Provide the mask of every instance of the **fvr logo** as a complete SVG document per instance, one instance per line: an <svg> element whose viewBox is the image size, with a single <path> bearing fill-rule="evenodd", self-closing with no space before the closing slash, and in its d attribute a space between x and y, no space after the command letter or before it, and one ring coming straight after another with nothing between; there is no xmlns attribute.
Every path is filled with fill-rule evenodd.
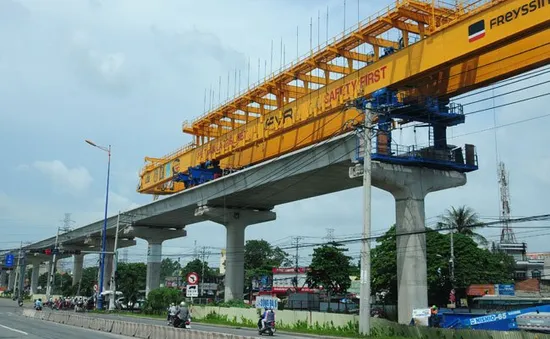
<svg viewBox="0 0 550 339"><path fill-rule="evenodd" d="M485 35L486 34L485 27L485 22L483 19L473 24L468 27L469 41L471 43L478 40L482 39Z"/></svg>

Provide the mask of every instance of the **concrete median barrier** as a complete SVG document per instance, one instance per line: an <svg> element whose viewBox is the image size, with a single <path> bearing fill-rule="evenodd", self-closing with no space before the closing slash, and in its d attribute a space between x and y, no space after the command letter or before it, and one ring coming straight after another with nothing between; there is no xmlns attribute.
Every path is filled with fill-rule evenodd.
<svg viewBox="0 0 550 339"><path fill-rule="evenodd" d="M113 323L112 330L111 328L111 333L120 335L123 333L124 329L124 323L121 321L115 320Z"/></svg>
<svg viewBox="0 0 550 339"><path fill-rule="evenodd" d="M216 333L187 329L179 329L171 327L141 323L139 321L133 322L107 319L101 318L76 315L69 312L41 311L41 312L29 309L24 309L21 314L26 317L48 321L71 326L86 328L92 330L132 337L143 339L252 339L255 337L220 333Z"/></svg>

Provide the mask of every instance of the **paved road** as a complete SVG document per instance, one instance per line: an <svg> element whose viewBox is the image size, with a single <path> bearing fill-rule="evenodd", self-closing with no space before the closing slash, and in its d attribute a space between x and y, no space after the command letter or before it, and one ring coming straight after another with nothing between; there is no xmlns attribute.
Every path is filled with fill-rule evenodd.
<svg viewBox="0 0 550 339"><path fill-rule="evenodd" d="M255 337L261 337L256 330L247 328L226 327L216 326L211 326L195 323L191 323L192 329L216 333L222 333ZM115 319L123 321L143 323L168 326L166 321L158 320L147 318L120 315L108 314L86 313L85 316ZM311 339L311 336L302 336L294 334L290 334L277 332L274 337L285 339ZM324 338L320 336L316 336L316 338ZM83 315L81 312L79 315Z"/></svg>
<svg viewBox="0 0 550 339"><path fill-rule="evenodd" d="M130 337L116 335L64 325L54 323L40 320L23 317L21 314L21 309L17 306L16 302L9 299L0 298L0 339L63 339L67 338L90 339L126 339Z"/></svg>

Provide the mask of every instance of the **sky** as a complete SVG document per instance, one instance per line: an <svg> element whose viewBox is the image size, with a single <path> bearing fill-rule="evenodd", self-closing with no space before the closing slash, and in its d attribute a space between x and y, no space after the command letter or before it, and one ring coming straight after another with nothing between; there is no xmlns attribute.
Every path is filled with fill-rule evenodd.
<svg viewBox="0 0 550 339"><path fill-rule="evenodd" d="M251 59L250 83L281 65L281 38L284 44L286 63L310 50L310 18L312 18L313 45L337 34L350 25L373 14L391 1L348 1L345 10L343 0L296 1L284 0L241 1L236 2L163 0L0 0L0 95L2 99L0 114L0 140L4 160L0 166L0 176L6 179L0 187L0 249L18 247L20 242L34 242L54 235L66 212L70 214L76 228L103 218L107 157L105 153L84 143L84 138L113 148L109 210L111 215L150 202L153 196L137 194L138 175L146 156L163 156L192 140L181 132L181 122L203 115L205 107L205 89L215 90L213 106L235 93L234 72L241 70L240 89L247 85L247 62ZM449 131L450 144L476 144L480 169L468 175L468 182L464 187L428 194L425 206L427 224L432 226L438 216L452 206L469 205L486 221L496 220L499 213L499 192L497 178L497 160L504 161L510 173L512 216L527 216L547 213L550 171L548 96L507 106L511 102L550 92L550 75L541 70L536 77L474 95L463 95L464 112L480 112L467 116L466 123ZM247 227L246 239L264 239L286 248L292 245L292 236L302 236L302 243L322 242L331 228L336 239L359 236L362 229L362 191L358 188L275 207L277 221ZM219 266L219 252L225 243L225 227L209 222L188 226L188 237L164 242L163 254L186 263L195 247L208 246L210 266ZM395 220L395 204L391 194L374 188L372 196L373 235L382 234ZM550 237L550 221L514 225L518 240L528 242L529 251L545 251ZM395 133L398 143L426 143L425 131L409 129ZM138 245L127 250L130 261L146 261L146 242L138 239ZM491 241L498 240L499 229L489 228L479 231ZM306 265L311 258L311 248L300 249L299 264ZM355 244L350 249L350 255L357 257L359 250ZM85 262L92 265L98 258L89 254ZM271 42L274 46L273 67L271 63ZM220 76L222 80L221 94L218 87ZM329 14L328 29L326 19L327 7ZM232 80L227 88L228 73ZM261 71L256 70L260 58Z"/></svg>

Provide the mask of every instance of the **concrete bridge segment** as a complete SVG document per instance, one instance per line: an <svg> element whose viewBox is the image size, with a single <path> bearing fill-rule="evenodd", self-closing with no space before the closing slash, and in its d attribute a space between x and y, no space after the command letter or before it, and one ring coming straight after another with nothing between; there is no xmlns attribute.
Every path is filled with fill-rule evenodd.
<svg viewBox="0 0 550 339"><path fill-rule="evenodd" d="M129 211L134 217L132 225L134 231L141 227L157 230L173 228L178 229L207 220L223 224L227 230L227 248L244 246L244 232L247 225L275 219L274 206L362 186L362 181L348 176L356 150L356 137L353 132L328 141L246 169L170 196ZM372 168L373 185L393 194L396 201L396 218L399 229L408 230L424 229L424 198L428 193L466 184L466 178L464 174L386 164L374 162ZM399 300L399 322L408 322L413 307L427 307L427 292L425 252L414 256L398 254ZM237 250L232 259L228 250L228 263L235 259L227 273L226 299L242 297L239 288L244 278L243 269L244 262L238 259L240 254ZM59 236L61 242L76 242L92 235L99 235L103 225L102 220ZM148 264L150 274L156 270L161 253L162 238L150 240ZM425 238L422 234L400 237L398 249L409 245L425 249ZM26 248L44 248L54 244L55 236L32 245ZM116 215L109 218L107 223L108 235L113 235L117 219ZM151 275L148 279L149 289L158 286L156 281ZM132 234L137 237L150 238L150 233L142 231L149 234ZM241 222L235 219L236 214L247 215Z"/></svg>

